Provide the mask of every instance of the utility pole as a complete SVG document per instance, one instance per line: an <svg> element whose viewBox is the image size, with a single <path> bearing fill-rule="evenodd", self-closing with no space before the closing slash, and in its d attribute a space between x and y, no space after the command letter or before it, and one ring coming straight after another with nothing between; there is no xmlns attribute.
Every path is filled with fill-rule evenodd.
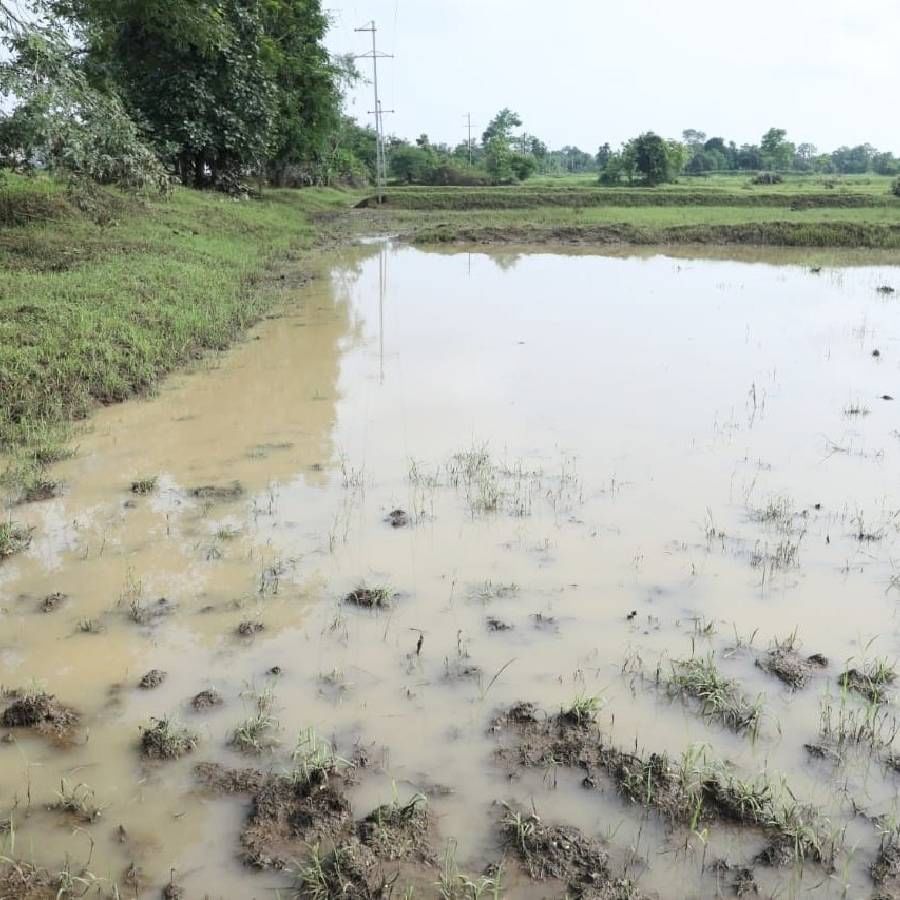
<svg viewBox="0 0 900 900"><path fill-rule="evenodd" d="M471 167L473 163L472 131L471 117L471 113L467 113L466 115L468 127L468 141L467 145L468 149L468 156L469 166Z"/></svg>
<svg viewBox="0 0 900 900"><path fill-rule="evenodd" d="M357 59L372 58L375 107L369 114L374 114L376 126L376 175L377 203L382 204L384 197L384 189L386 185L387 175L386 157L382 116L386 112L394 112L383 110L379 97L377 62L379 58L394 58L391 54L380 53L377 49L376 42L376 35L377 29L374 19L366 25L353 30L372 34L372 51L356 56Z"/></svg>

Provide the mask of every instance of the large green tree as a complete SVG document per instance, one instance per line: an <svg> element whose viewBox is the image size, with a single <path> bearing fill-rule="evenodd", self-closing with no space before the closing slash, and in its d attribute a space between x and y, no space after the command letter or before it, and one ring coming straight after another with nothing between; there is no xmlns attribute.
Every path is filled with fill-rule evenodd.
<svg viewBox="0 0 900 900"><path fill-rule="evenodd" d="M279 181L291 166L323 165L333 131L340 126L340 80L344 68L329 56L322 42L329 23L317 0L55 0L55 9L82 27L87 55L86 68L95 83L111 85L120 92L127 107L187 184L231 186L243 175L266 170Z"/></svg>

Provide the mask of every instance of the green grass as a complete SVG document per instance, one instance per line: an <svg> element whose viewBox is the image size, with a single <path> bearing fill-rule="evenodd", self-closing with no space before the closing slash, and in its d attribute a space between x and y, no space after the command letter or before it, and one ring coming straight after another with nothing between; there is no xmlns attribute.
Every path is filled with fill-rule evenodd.
<svg viewBox="0 0 900 900"><path fill-rule="evenodd" d="M169 200L141 201L105 190L75 195L47 178L26 179L7 176L0 184L0 452L17 451L39 466L59 455L66 423L84 418L97 403L115 402L152 390L163 375L208 351L223 349L260 316L276 295L263 278L267 265L280 256L312 246L318 232L313 216L351 206L355 197L337 190L267 191L263 199L238 200L179 188Z"/></svg>
<svg viewBox="0 0 900 900"><path fill-rule="evenodd" d="M387 205L360 217L370 229L374 220L417 243L490 243L607 245L611 244L660 245L699 244L893 250L900 249L900 200L890 193L891 178L868 175L836 177L788 176L782 185L756 187L744 176L718 176L707 178L682 178L679 183L658 188L630 187L603 188L584 176L532 180L516 187L473 188L390 188Z"/></svg>

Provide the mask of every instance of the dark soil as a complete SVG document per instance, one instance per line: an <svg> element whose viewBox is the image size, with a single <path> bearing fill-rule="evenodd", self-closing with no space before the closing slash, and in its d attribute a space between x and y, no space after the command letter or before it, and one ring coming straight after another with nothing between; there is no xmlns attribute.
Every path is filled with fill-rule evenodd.
<svg viewBox="0 0 900 900"><path fill-rule="evenodd" d="M393 896L393 879L388 880L371 851L355 839L351 839L341 845L335 847L328 854L318 856L318 865L311 870L301 866L295 896L314 898L328 897L337 900L377 900ZM318 855L318 848L312 851Z"/></svg>
<svg viewBox="0 0 900 900"><path fill-rule="evenodd" d="M145 728L141 728L140 748L143 756L148 759L157 760L170 760L180 758L194 750L197 745L197 738L195 734L170 722L166 719L151 719L151 725Z"/></svg>
<svg viewBox="0 0 900 900"><path fill-rule="evenodd" d="M804 657L792 649L782 648L771 649L762 659L757 659L757 665L766 671L774 675L787 685L793 689L799 689L805 687L814 672L828 666L828 659L820 654Z"/></svg>
<svg viewBox="0 0 900 900"><path fill-rule="evenodd" d="M55 592L46 596L42 601L40 605L41 612L49 613L54 611L62 605L68 598L64 593L59 592Z"/></svg>
<svg viewBox="0 0 900 900"><path fill-rule="evenodd" d="M378 807L357 825L357 835L361 843L371 849L376 856L385 861L412 860L430 865L437 864L437 855L429 839L429 833L433 830L430 816L423 797L414 798L406 805L388 804Z"/></svg>
<svg viewBox="0 0 900 900"><path fill-rule="evenodd" d="M13 700L0 717L0 725L9 728L31 728L60 740L66 740L80 721L79 713L58 703L53 695L43 692L25 692L15 691L5 695Z"/></svg>
<svg viewBox="0 0 900 900"><path fill-rule="evenodd" d="M4 900L58 900L58 887L55 880L50 873L31 864L17 861L9 862L0 862L0 897Z"/></svg>
<svg viewBox="0 0 900 900"><path fill-rule="evenodd" d="M214 689L208 689L200 692L191 699L191 706L197 711L203 711L221 705L223 701L220 694Z"/></svg>
<svg viewBox="0 0 900 900"><path fill-rule="evenodd" d="M406 527L409 523L409 516L407 512L401 509L395 509L390 512L386 518L386 522L394 528L399 528Z"/></svg>
<svg viewBox="0 0 900 900"><path fill-rule="evenodd" d="M884 838L881 845L876 859L871 870L873 880L882 890L881 896L900 897L900 840L896 832Z"/></svg>
<svg viewBox="0 0 900 900"><path fill-rule="evenodd" d="M796 861L796 842L784 834L779 826L773 801L765 784L747 786L731 778L725 770L709 765L685 779L679 766L673 765L665 754L628 752L606 744L598 727L592 722L580 722L564 713L546 717L532 703L518 703L495 719L491 729L502 740L496 754L513 775L517 767L537 767L564 766L584 770L583 786L590 789L601 787L604 779L610 779L627 801L654 809L674 823L696 825L705 822L728 821L752 827L772 836L772 845L761 861L772 863L790 854L790 862ZM797 815L804 817L806 830L813 833L815 824L815 811L797 808ZM799 849L809 858L817 858L818 851L809 837Z"/></svg>
<svg viewBox="0 0 900 900"><path fill-rule="evenodd" d="M64 486L60 482L44 478L39 478L28 485L23 494L22 501L26 503L40 502L48 500L60 495Z"/></svg>
<svg viewBox="0 0 900 900"><path fill-rule="evenodd" d="M259 770L251 768L231 769L216 763L203 762L198 764L194 770L196 777L204 787L219 793L233 794L238 793L255 793L260 790L269 776Z"/></svg>
<svg viewBox="0 0 900 900"><path fill-rule="evenodd" d="M637 900L642 896L629 880L614 878L609 869L608 855L600 843L586 836L578 829L572 826L545 824L537 815L511 810L500 825L507 848L519 857L531 878L535 880L555 879L567 885L567 896L613 900Z"/></svg>
<svg viewBox="0 0 900 900"><path fill-rule="evenodd" d="M390 607L393 597L390 593L382 589L372 589L361 587L351 592L345 597L344 602L362 608L372 609L377 608L385 609Z"/></svg>
<svg viewBox="0 0 900 900"><path fill-rule="evenodd" d="M302 858L311 846L324 842L334 846L339 844L341 839L349 836L352 820L350 805L343 793L340 779L334 776L324 780L299 781L285 776L270 776L254 795L252 807L241 834L244 862L257 867L282 869L288 867L293 859Z"/></svg>
<svg viewBox="0 0 900 900"><path fill-rule="evenodd" d="M215 502L225 502L239 500L244 494L244 488L240 482L236 481L225 485L203 485L195 487L189 490L189 495L193 498Z"/></svg>
<svg viewBox="0 0 900 900"><path fill-rule="evenodd" d="M878 678L865 671L857 669L850 669L840 675L838 680L841 687L855 692L863 696L871 703L882 703L887 700L888 688L895 682L895 676L891 673L883 678Z"/></svg>
<svg viewBox="0 0 900 900"><path fill-rule="evenodd" d="M143 689L153 689L158 687L166 680L167 673L161 670L153 669L143 675L139 682L139 687Z"/></svg>

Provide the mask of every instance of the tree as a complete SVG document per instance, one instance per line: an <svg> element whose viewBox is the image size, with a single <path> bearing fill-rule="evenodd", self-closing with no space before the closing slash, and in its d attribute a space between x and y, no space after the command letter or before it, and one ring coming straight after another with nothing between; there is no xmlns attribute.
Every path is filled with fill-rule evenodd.
<svg viewBox="0 0 900 900"><path fill-rule="evenodd" d="M434 167L436 161L433 153L419 146L412 146L406 145L393 150L390 155L390 169L393 176L409 184L417 183L421 184L428 183L430 174Z"/></svg>
<svg viewBox="0 0 900 900"><path fill-rule="evenodd" d="M341 82L353 69L328 55L322 41L329 22L318 0L217 0L213 3L173 3L169 0L54 0L56 13L70 16L82 30L87 54L86 69L97 85L115 85L131 114L144 124L153 141L187 184L234 185L242 175L268 164L277 179L291 165L321 163L331 135L340 125Z"/></svg>
<svg viewBox="0 0 900 900"><path fill-rule="evenodd" d="M10 163L28 165L37 159L52 170L58 169L102 183L114 183L128 188L166 191L170 183L164 168L115 93L100 91L91 86L80 68L72 62L76 54L64 29L51 21L45 20L9 31L5 42L11 56L0 65L0 92L17 100L19 104L0 126L0 148Z"/></svg>
<svg viewBox="0 0 900 900"><path fill-rule="evenodd" d="M612 154L609 142L605 142L599 149L595 158L598 169L603 170L609 161Z"/></svg>
<svg viewBox="0 0 900 900"><path fill-rule="evenodd" d="M692 129L685 129L682 133L682 141L689 149L692 155L697 153L703 150L707 137L706 133L700 130Z"/></svg>
<svg viewBox="0 0 900 900"><path fill-rule="evenodd" d="M889 152L875 153L872 158L872 169L876 174L885 175L893 175L900 174L900 159L896 158L892 153Z"/></svg>
<svg viewBox="0 0 900 900"><path fill-rule="evenodd" d="M655 186L672 180L672 164L671 149L663 139L653 132L646 132L638 137L634 143L634 158L637 171L641 175L648 186Z"/></svg>
<svg viewBox="0 0 900 900"><path fill-rule="evenodd" d="M507 139L500 134L496 134L485 144L485 166L493 184L507 184L512 182L516 176L513 166L513 159L514 155Z"/></svg>
<svg viewBox="0 0 900 900"><path fill-rule="evenodd" d="M794 144L786 140L787 130L776 128L771 128L766 132L761 141L760 149L763 163L767 168L784 170L791 167L795 153Z"/></svg>
<svg viewBox="0 0 900 900"><path fill-rule="evenodd" d="M523 126L522 120L519 115L508 108L504 108L494 116L489 123L482 136L482 143L486 148L495 137L499 137L509 142L513 129Z"/></svg>

